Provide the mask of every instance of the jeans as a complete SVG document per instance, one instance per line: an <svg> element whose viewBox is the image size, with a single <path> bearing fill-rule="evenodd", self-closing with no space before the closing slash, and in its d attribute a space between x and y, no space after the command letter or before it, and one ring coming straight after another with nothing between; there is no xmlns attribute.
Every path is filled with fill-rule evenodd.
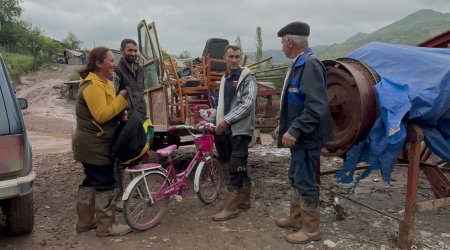
<svg viewBox="0 0 450 250"><path fill-rule="evenodd" d="M115 189L116 180L114 174L114 164L103 166L99 166L86 163L83 163L84 171L86 176L81 185L85 187L94 187L98 191L107 191Z"/></svg>
<svg viewBox="0 0 450 250"><path fill-rule="evenodd" d="M298 191L301 198L311 200L317 200L318 196L317 192L316 179L316 170L320 155L321 148L317 148L315 149L291 149L291 159L289 171L288 176L291 186L295 187Z"/></svg>

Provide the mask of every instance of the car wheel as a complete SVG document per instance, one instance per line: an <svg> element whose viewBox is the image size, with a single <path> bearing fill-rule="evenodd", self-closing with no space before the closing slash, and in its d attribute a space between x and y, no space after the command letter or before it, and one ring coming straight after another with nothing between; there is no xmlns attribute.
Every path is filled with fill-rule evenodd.
<svg viewBox="0 0 450 250"><path fill-rule="evenodd" d="M12 198L5 200L3 208L4 215L6 216L6 232L11 236L20 235L29 233L33 230L34 222L33 192L26 195Z"/></svg>

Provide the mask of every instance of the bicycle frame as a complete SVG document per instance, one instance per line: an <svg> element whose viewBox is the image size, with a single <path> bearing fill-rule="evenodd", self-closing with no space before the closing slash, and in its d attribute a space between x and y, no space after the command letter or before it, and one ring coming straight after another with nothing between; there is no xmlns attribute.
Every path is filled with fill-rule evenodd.
<svg viewBox="0 0 450 250"><path fill-rule="evenodd" d="M197 152L186 169L178 173L176 173L173 160L170 154L168 157L169 161L169 165L167 169L164 168L159 164L141 171L140 175L134 177L124 192L121 200L127 200L132 189L141 179L144 179L145 187L147 194L151 194L147 181L146 176L150 174L158 174L164 177L164 183L160 186L164 187L167 182L168 186L165 188L158 190L155 195L149 197L151 204L157 203L158 201L163 200L173 195L178 194L184 198L187 194L188 188L188 183L187 179L197 163L200 170L204 167L205 163L209 160L210 156L206 156L202 148L196 145ZM188 130L194 138L199 138L204 135L196 135L191 132L192 127L184 126L179 126ZM194 189L197 193L199 189L199 183L194 183ZM200 174L200 171L197 171L196 176ZM195 182L198 182L198 178L195 178ZM146 196L140 194L142 198Z"/></svg>
<svg viewBox="0 0 450 250"><path fill-rule="evenodd" d="M194 157L191 161L186 169L178 173L175 171L173 159L169 158L170 160L169 165L164 183L168 182L173 183L166 188L158 191L154 198L154 202L157 202L178 193L184 187L186 192L188 189L188 183L187 179L194 168L199 162L206 162L207 159L201 149L197 148L197 151ZM180 195L185 196L187 193L183 193Z"/></svg>

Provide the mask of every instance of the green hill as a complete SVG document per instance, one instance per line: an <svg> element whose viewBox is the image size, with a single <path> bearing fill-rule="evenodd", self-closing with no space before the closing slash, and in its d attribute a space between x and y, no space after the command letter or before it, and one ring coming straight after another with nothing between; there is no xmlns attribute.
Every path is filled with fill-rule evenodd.
<svg viewBox="0 0 450 250"><path fill-rule="evenodd" d="M423 9L412 14L402 19L380 29L370 34L359 33L350 38L342 44L334 45L323 51L318 53L319 58L324 59L332 59L346 56L350 52L357 48L358 48L367 43L374 41L408 45L415 45L427 39L450 29L450 13L442 13L428 9Z"/></svg>
<svg viewBox="0 0 450 250"><path fill-rule="evenodd" d="M282 50L278 50L271 49L267 50L263 50L263 57L261 58L265 59L271 57L272 57L271 61L273 65L279 65L287 63L291 62L289 61L291 60L287 58ZM255 52L248 52L244 54L248 55L247 56L247 62L250 64L256 62ZM320 46L316 46L312 47L315 53L319 53L325 50L331 46L328 45L318 45Z"/></svg>
<svg viewBox="0 0 450 250"><path fill-rule="evenodd" d="M450 29L450 13L442 13L429 9L422 9L402 19L384 27L372 33L368 34L360 32L349 38L343 44L323 45L312 47L320 59L333 59L346 56L350 52L358 48L367 43L374 41L410 45L416 45L438 34L446 31ZM263 53L263 59L272 57L272 64L278 65L290 62L285 56L282 50L265 50ZM255 52L247 52L248 62L251 63L255 62Z"/></svg>

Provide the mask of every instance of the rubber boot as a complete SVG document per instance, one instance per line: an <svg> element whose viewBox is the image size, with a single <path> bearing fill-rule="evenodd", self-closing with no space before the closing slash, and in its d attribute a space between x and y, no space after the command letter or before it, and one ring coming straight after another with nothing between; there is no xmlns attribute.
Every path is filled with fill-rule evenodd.
<svg viewBox="0 0 450 250"><path fill-rule="evenodd" d="M276 225L280 227L285 228L292 229L298 231L302 226L301 216L301 212L299 200L296 188L292 187L291 186L290 213L288 217L276 220Z"/></svg>
<svg viewBox="0 0 450 250"><path fill-rule="evenodd" d="M115 200L115 190L109 190L111 191L95 192L95 213L97 220L98 224L96 234L98 237L115 236L119 236L129 233L133 230L126 225L120 224L116 221L115 215L116 211Z"/></svg>
<svg viewBox="0 0 450 250"><path fill-rule="evenodd" d="M237 217L238 213L237 207L238 201L238 195L235 194L227 191L224 204L224 208L218 213L214 215L212 219L215 221L224 221L233 218Z"/></svg>
<svg viewBox="0 0 450 250"><path fill-rule="evenodd" d="M244 185L239 191L238 200L238 204L237 208L240 209L249 209L251 206L250 200L251 190L251 182L250 184Z"/></svg>
<svg viewBox="0 0 450 250"><path fill-rule="evenodd" d="M122 199L124 188L124 177L125 177L123 168L119 167L119 169L115 171L116 179L119 181L117 181L115 189L116 195L115 199L116 209L117 212L123 212L123 203Z"/></svg>
<svg viewBox="0 0 450 250"><path fill-rule="evenodd" d="M121 192L121 188L115 188L116 195L115 199L116 209L117 212L123 212L123 203L122 198L123 192Z"/></svg>
<svg viewBox="0 0 450 250"><path fill-rule="evenodd" d="M288 235L286 239L289 242L297 244L304 244L308 243L312 241L317 241L321 239L321 233L319 228L320 224L320 214L317 201L312 204L305 204L302 199L300 202L302 229L295 233Z"/></svg>
<svg viewBox="0 0 450 250"><path fill-rule="evenodd" d="M93 187L89 187L79 186L78 191L77 204L76 208L78 217L78 221L76 225L76 231L79 233L85 232L97 228L97 222L95 218L95 190Z"/></svg>

